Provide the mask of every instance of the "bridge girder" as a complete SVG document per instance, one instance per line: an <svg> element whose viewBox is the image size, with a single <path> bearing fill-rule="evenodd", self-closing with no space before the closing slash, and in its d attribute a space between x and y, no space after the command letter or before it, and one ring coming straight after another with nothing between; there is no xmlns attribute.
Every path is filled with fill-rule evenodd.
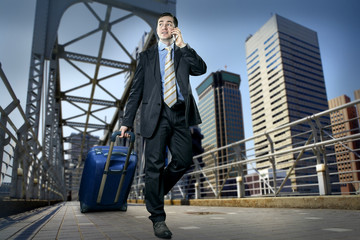
<svg viewBox="0 0 360 240"><path fill-rule="evenodd" d="M89 133L88 128L99 129L105 129L111 132L128 96L128 86L120 98L116 96L100 84L108 78L127 73L131 82L137 59L130 54L131 50L126 49L121 42L111 30L114 25L134 16L141 17L152 29L156 29L156 20L158 15L163 12L171 12L175 14L176 0L160 1L140 0L136 1L128 0L64 0L60 1L54 0L37 0L29 76L26 109L25 114L31 125L25 127L19 138L24 139L28 142L33 153L38 155L42 150L46 168L53 170L46 173L46 169L39 172L33 170L42 169L38 165L43 163L32 162L25 166L24 172L29 172L29 179L39 179L38 187L55 189L56 194L41 195L37 189L28 188L27 198L58 198L59 194L64 198L65 192L61 190L65 183L67 169L69 165L64 157L64 143L63 128L65 124L84 134L81 146L81 153L84 148L85 136ZM87 33L66 43L58 43L58 30L64 13L74 5L82 3L99 22L98 27ZM76 86L72 89L61 92L60 59L66 62L88 78L88 83ZM99 32L101 36L98 53L96 56L70 51L67 48L74 43L78 42L94 34ZM126 54L130 58L129 62L106 58L102 55L107 34L109 34ZM77 114L63 120L64 102L72 104L85 111L82 116L87 120L68 121L69 119L76 118ZM110 123L105 122L94 115L94 113L109 108L114 108L114 114ZM75 62L95 65L95 72L93 76L87 75ZM113 7L130 12L130 14L114 20L110 18ZM99 17L92 7L93 2L107 7L104 19ZM107 76L99 78L99 67L107 67L120 70ZM90 96L76 96L73 92L86 87L92 88ZM94 98L95 89L102 89L112 100ZM41 113L45 113L43 132L39 134ZM43 149L37 149L36 142L40 136L42 137ZM18 161L24 158L24 153L18 152ZM96 119L100 124L90 122L90 118ZM79 106L80 104L87 104L87 110ZM42 93L45 85L46 89L46 97ZM94 105L100 105L104 108L94 108ZM50 179L48 175L50 173L56 176ZM34 131L26 131L26 128L32 128ZM13 195L19 196L18 192ZM108 139L105 134L104 139Z"/></svg>

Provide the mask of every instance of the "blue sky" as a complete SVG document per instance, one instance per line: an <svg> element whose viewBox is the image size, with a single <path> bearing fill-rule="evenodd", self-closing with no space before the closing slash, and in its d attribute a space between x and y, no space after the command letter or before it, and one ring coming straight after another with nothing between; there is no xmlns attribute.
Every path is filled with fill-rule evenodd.
<svg viewBox="0 0 360 240"><path fill-rule="evenodd" d="M209 73L221 70L226 70L240 75L242 80L240 88L242 96L245 125L245 134L247 138L252 136L251 120L245 56L245 39L249 34L253 34L270 19L271 15L276 13L297 23L316 31L318 35L328 98L329 99L345 94L353 100L353 91L360 88L358 69L360 52L359 44L360 34L360 1L356 0L220 0L216 1L206 0L177 0L177 14L176 12L185 42L189 43L207 63L208 71L205 75L192 78L193 91ZM23 106L25 106L27 86L35 11L35 0L0 0L0 61L5 72ZM135 36L133 41L139 42L139 37ZM139 24L140 29L144 24Z"/></svg>

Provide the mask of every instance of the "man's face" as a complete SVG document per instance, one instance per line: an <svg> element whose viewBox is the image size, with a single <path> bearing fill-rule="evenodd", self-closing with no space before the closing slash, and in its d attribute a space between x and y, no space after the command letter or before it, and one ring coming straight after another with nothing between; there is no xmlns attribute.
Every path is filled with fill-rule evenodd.
<svg viewBox="0 0 360 240"><path fill-rule="evenodd" d="M175 27L173 20L173 18L169 16L166 16L159 18L157 26L157 34L160 40L167 40L172 38L171 32Z"/></svg>

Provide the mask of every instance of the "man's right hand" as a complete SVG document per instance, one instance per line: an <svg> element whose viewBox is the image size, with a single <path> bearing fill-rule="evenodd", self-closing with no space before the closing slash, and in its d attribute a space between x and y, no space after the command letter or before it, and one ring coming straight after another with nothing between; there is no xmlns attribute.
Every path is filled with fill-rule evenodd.
<svg viewBox="0 0 360 240"><path fill-rule="evenodd" d="M126 137L127 138L131 136L129 134L125 134L126 130L127 132L129 128L126 126L121 126L119 131L121 131L121 135L118 137L122 138Z"/></svg>

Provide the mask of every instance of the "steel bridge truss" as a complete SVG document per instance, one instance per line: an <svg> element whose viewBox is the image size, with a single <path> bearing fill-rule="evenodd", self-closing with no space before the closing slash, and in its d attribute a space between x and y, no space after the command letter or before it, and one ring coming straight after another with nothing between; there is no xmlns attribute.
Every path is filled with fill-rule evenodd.
<svg viewBox="0 0 360 240"><path fill-rule="evenodd" d="M80 0L37 0L34 30L26 104L26 109L23 115L25 123L21 128L15 130L18 136L2 131L1 139L4 143L10 139L16 142L11 166L13 170L11 197L15 198L38 199L65 199L68 190L72 189L71 182L74 165L78 168L82 165L84 158L82 153L86 150L86 135L103 130L104 134L99 144L106 145L110 135L115 129L128 95L137 60L135 48L128 49L123 41L124 34L115 31L115 26L119 24L127 24L129 19L139 17L149 25L151 29L155 29L157 17L161 12L170 12L175 13L176 0L162 1L132 0L100 0L96 1ZM66 11L76 5L81 5L83 11L79 19L87 12L97 23L94 28L65 42L58 42L62 38L58 34L61 19ZM64 155L71 154L71 149L67 149L69 136L65 136L66 130L76 132L82 136L79 147L80 153L75 162ZM96 54L86 53L77 50L84 40L100 35L100 40L93 45L92 53L96 50ZM87 81L81 81L77 79L62 79L62 73L61 68L65 62L69 66ZM106 58L104 53L108 38L115 44L114 51L118 51L120 55L125 56L123 60ZM128 83L124 88L124 92L120 95L113 90L117 86L105 87L107 80L122 77L118 84L121 85L124 77L128 78ZM18 104L14 95L14 103L1 113L2 121L6 130L6 112L11 108L16 108ZM111 74L101 75L101 69L112 69ZM40 194L42 189L57 194ZM102 92L102 97L96 97L96 91ZM134 37L132 41L138 43L139 39ZM71 86L64 90L61 85ZM88 68L94 69L90 75ZM125 30L134 27L129 25ZM148 36L153 36L152 30Z"/></svg>

